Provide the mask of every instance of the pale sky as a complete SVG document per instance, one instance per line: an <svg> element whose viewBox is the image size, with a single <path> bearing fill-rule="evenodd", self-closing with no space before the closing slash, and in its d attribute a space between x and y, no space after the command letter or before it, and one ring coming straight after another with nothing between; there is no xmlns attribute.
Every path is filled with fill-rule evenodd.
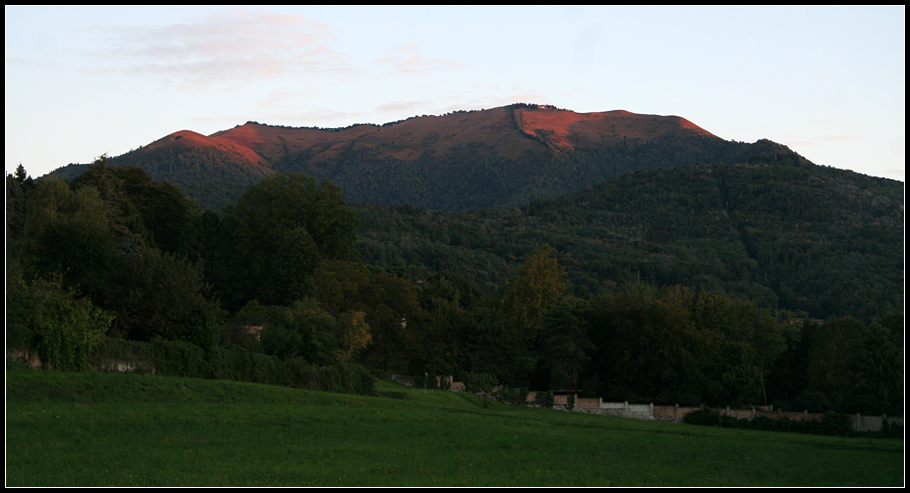
<svg viewBox="0 0 910 493"><path fill-rule="evenodd" d="M356 123L385 123L411 117L502 106L517 102L548 104L578 112L625 110L637 113L682 116L723 139L750 142L765 138L782 143L815 163L903 181L905 173L905 7L593 7L589 6L523 7L74 7L6 6L5 11L5 167L11 173L20 162L34 178L70 163L89 163L102 154L117 156L184 128L208 135L249 121L286 126L344 127Z"/></svg>

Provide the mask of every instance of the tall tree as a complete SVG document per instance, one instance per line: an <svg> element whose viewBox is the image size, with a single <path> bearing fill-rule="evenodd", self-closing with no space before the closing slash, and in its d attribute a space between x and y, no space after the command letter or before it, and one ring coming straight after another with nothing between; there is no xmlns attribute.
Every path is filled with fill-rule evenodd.
<svg viewBox="0 0 910 493"><path fill-rule="evenodd" d="M549 244L543 244L537 248L536 252L528 256L515 277L510 280L504 300L504 309L514 319L522 340L533 340L540 331L545 316L550 307L560 300L565 292L567 275L564 268L559 265Z"/></svg>
<svg viewBox="0 0 910 493"><path fill-rule="evenodd" d="M845 397L852 386L852 376L850 370L851 348L856 342L860 340L867 329L865 325L853 317L845 317L829 321L817 328L812 335L808 358L809 389L823 392L831 403L840 408L845 402Z"/></svg>
<svg viewBox="0 0 910 493"><path fill-rule="evenodd" d="M418 362L427 349L422 332L425 328L427 318L418 300L412 282L393 273L380 271L372 275L369 281L362 289L361 293L367 306L365 319L372 331L372 344L364 351L363 356L370 364L380 367L385 371L410 372L412 363Z"/></svg>
<svg viewBox="0 0 910 493"><path fill-rule="evenodd" d="M845 368L847 372L852 376L848 402L854 407L850 412L876 413L885 413L891 415L902 415L904 410L903 373L903 349L894 342L888 329L879 324L874 324L849 345Z"/></svg>
<svg viewBox="0 0 910 493"><path fill-rule="evenodd" d="M567 296L552 306L545 319L544 347L546 352L545 357L551 368L551 388L571 386L577 393L580 373L590 360L591 351L595 348L588 335L588 313L590 306L586 300L572 296Z"/></svg>
<svg viewBox="0 0 910 493"><path fill-rule="evenodd" d="M592 341L598 348L594 354L597 375L609 391L608 397L622 399L647 399L659 402L700 403L706 389L705 364L712 352L712 338L693 324L689 311L674 303L661 300L656 289L648 285L628 285L619 293L598 297L592 303Z"/></svg>
<svg viewBox="0 0 910 493"><path fill-rule="evenodd" d="M56 273L62 273L64 288L79 288L92 296L105 288L104 280L117 256L116 239L108 218L108 211L97 190L90 187L75 192L62 180L52 177L40 182L25 204L26 223L23 232L23 261L29 270L24 277L46 276Z"/></svg>
<svg viewBox="0 0 910 493"><path fill-rule="evenodd" d="M224 234L219 262L221 266L215 273L215 277L231 306L236 309L255 298L266 304L285 304L289 302L287 297L299 294L304 283L302 277L310 277L320 260L350 260L356 258L354 247L358 218L346 205L338 188L324 180L319 188L314 178L294 174L289 176L277 175L251 186L233 207L226 207L223 213Z"/></svg>

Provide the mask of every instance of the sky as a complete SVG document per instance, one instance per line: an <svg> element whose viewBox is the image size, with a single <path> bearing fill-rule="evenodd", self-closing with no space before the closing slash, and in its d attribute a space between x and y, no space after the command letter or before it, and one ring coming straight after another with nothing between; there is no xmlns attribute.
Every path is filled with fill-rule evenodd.
<svg viewBox="0 0 910 493"><path fill-rule="evenodd" d="M117 156L183 129L208 135L251 121L274 125L333 128L359 123L381 124L416 116L498 107L517 102L547 104L578 112L622 110L645 114L681 116L721 138L749 143L765 138L786 145L814 163L904 181L905 171L905 7L598 7L594 6L418 7L258 6L202 7L79 7L5 6L5 167L9 174L21 163L34 178L71 163L90 163L100 155Z"/></svg>

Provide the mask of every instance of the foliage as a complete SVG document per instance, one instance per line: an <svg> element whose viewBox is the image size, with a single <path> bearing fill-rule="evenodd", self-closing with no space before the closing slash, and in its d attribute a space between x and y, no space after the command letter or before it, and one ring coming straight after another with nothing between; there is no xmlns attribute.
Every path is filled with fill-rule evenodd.
<svg viewBox="0 0 910 493"><path fill-rule="evenodd" d="M118 313L118 327L120 334L130 339L148 341L155 337L185 340L206 348L217 342L219 326L224 315L217 303L206 297L208 290L200 264L193 264L182 258L150 248L144 248L140 253L119 257L117 269L109 273L105 291L94 296L104 306Z"/></svg>
<svg viewBox="0 0 910 493"><path fill-rule="evenodd" d="M8 326L18 327L13 340L7 342L21 344L20 349L37 349L44 367L64 371L81 371L89 369L88 356L110 326L115 316L96 307L86 298L77 298L74 292L63 287L61 279L37 280L27 284L20 280L15 290L8 294Z"/></svg>
<svg viewBox="0 0 910 493"><path fill-rule="evenodd" d="M592 351L596 348L589 338L590 328L588 324L590 305L585 299L567 296L552 306L545 319L544 344L546 351L544 357L551 369L550 384L556 387L578 390L580 373L590 363Z"/></svg>
<svg viewBox="0 0 910 493"><path fill-rule="evenodd" d="M414 208L354 205L362 224L357 245L366 262L385 267L402 266L412 278L426 279L432 272L446 270L458 273L485 290L503 286L522 256L546 242L559 252L559 261L566 271L569 293L581 296L611 291L618 283L643 282L658 286L683 285L757 303L760 308L807 312L812 319L851 315L868 323L902 307L903 184L812 164L765 160L733 164L702 164L627 174L584 190L551 199L534 201L522 207L455 214Z"/></svg>
<svg viewBox="0 0 910 493"><path fill-rule="evenodd" d="M696 425L755 430L772 431L821 435L846 436L854 435L850 416L845 414L839 414L832 412L827 413L822 421L800 421L785 419L772 419L760 416L750 420L721 415L716 409L705 409L689 412L683 418L683 423Z"/></svg>
<svg viewBox="0 0 910 493"><path fill-rule="evenodd" d="M357 363L389 373L444 375L485 374L513 388L583 388L587 395L617 399L737 406L758 403L892 414L903 412L903 355L901 193L888 181L830 170L779 153L733 165L710 164L634 173L577 193L516 208L455 214L413 207L348 206L337 185L298 175L277 175L249 188L239 201L219 213L201 211L172 186L153 182L138 168L111 167L104 157L71 185L53 177L30 183L23 169L7 176L9 341L33 341L34 333L14 315L30 308L15 299L20 280L60 279L60 288L115 317L107 335L153 343L162 372L315 387L352 388ZM421 172L402 163L397 172ZM369 151L346 159L369 159Z"/></svg>
<svg viewBox="0 0 910 493"><path fill-rule="evenodd" d="M224 209L218 250L213 257L212 277L230 308L238 309L253 299L258 299L267 304L288 304L312 293L314 272L322 260L353 260L357 257L353 245L356 240L357 218L346 206L338 188L325 180L318 186L313 178L300 175L277 175L251 186L235 205Z"/></svg>
<svg viewBox="0 0 910 493"><path fill-rule="evenodd" d="M497 381L494 375L487 373L467 372L464 377L465 389L470 392L480 393L483 398L483 403L485 408L488 407L487 400L486 401L487 396L493 393L494 389L497 385Z"/></svg>
<svg viewBox="0 0 910 493"><path fill-rule="evenodd" d="M514 319L516 327L519 331L519 339L529 340L537 336L542 327L544 318L552 305L559 301L565 291L566 273L558 264L548 244L543 244L537 248L536 252L528 257L514 278L510 280L503 302L505 311Z"/></svg>
<svg viewBox="0 0 910 493"><path fill-rule="evenodd" d="M716 353L716 338L707 331L696 326L685 307L661 298L655 288L645 285L630 285L617 294L600 297L593 302L593 342L599 349L593 354L598 363L597 375L611 391L607 397L621 399L642 399L660 402L699 402L704 396L708 382L705 376L705 367Z"/></svg>
<svg viewBox="0 0 910 493"><path fill-rule="evenodd" d="M545 408L552 408L555 403L555 398L552 392L537 392L535 398L535 405Z"/></svg>
<svg viewBox="0 0 910 493"><path fill-rule="evenodd" d="M495 393L496 398L501 401L513 405L527 405L527 398L529 394L529 390L527 387L511 388L506 385L502 385Z"/></svg>
<svg viewBox="0 0 910 493"><path fill-rule="evenodd" d="M335 352L335 361L346 361L351 359L370 344L372 340L371 328L365 319L366 314L361 311L347 311L339 315L336 325L336 331L335 335L338 347Z"/></svg>
<svg viewBox="0 0 910 493"><path fill-rule="evenodd" d="M139 167L115 167L109 165L110 160L102 156L82 174L71 181L72 188L77 191L89 187L96 189L107 206L110 219L116 229L125 235L144 236L146 244L173 253L180 252L190 233L190 226L193 218L201 214L202 210L198 203L186 198L179 188L167 181L155 182Z"/></svg>

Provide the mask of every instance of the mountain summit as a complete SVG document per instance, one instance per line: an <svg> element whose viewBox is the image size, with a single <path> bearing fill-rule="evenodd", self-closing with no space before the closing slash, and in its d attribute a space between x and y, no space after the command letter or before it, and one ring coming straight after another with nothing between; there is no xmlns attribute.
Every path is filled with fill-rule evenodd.
<svg viewBox="0 0 910 493"><path fill-rule="evenodd" d="M622 110L580 113L545 105L515 104L477 111L460 111L438 116L420 116L381 125L357 124L342 128L282 127L251 122L206 136L187 130L178 131L137 150L110 159L113 166L140 166L155 180L169 180L210 208L217 209L235 199L249 185L273 173L300 173L328 179L341 187L349 201L393 205L408 204L426 208L455 211L511 207L585 188L622 174L643 169L665 168L700 162L746 161L754 155L794 154L784 146L767 141L748 144L725 141L682 117L637 114ZM65 177L80 173L80 164L60 172Z"/></svg>

